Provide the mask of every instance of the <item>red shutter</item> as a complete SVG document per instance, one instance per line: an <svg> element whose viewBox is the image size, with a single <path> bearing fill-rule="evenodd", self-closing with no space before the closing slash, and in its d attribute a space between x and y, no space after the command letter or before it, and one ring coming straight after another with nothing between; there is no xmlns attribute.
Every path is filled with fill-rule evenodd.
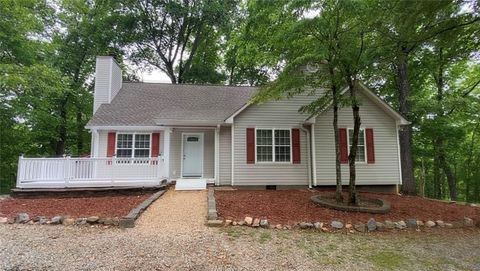
<svg viewBox="0 0 480 271"><path fill-rule="evenodd" d="M374 144L374 140L373 129L371 128L366 128L365 131L366 141L367 159L367 163L375 163L375 157Z"/></svg>
<svg viewBox="0 0 480 271"><path fill-rule="evenodd" d="M152 133L151 153L151 157L158 157L160 148L160 134L158 133Z"/></svg>
<svg viewBox="0 0 480 271"><path fill-rule="evenodd" d="M107 145L107 157L112 157L115 153L116 135L116 133L114 132L110 132L109 134L108 132Z"/></svg>
<svg viewBox="0 0 480 271"><path fill-rule="evenodd" d="M292 162L295 164L300 164L301 160L300 149L300 130L298 129L292 129Z"/></svg>
<svg viewBox="0 0 480 271"><path fill-rule="evenodd" d="M340 161L343 165L344 164L348 163L348 149L347 136L347 132L346 128L340 128L339 131L339 138L340 156Z"/></svg>
<svg viewBox="0 0 480 271"><path fill-rule="evenodd" d="M255 129L253 128L247 128L246 131L246 140L247 160L247 164L254 164L255 162Z"/></svg>

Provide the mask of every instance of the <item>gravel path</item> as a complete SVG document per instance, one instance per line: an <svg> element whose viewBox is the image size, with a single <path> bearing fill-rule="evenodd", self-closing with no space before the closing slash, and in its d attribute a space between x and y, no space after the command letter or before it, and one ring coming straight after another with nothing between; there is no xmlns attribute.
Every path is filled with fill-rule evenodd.
<svg viewBox="0 0 480 271"><path fill-rule="evenodd" d="M70 270L274 270L462 270L480 270L480 229L444 230L433 230L429 232L409 232L394 234L328 234L311 231L276 231L241 227L209 228L203 226L206 213L206 192L178 192L170 190L152 205L139 219L135 228L125 230L114 228L100 228L27 225L0 225L0 270L65 270L66 266Z"/></svg>

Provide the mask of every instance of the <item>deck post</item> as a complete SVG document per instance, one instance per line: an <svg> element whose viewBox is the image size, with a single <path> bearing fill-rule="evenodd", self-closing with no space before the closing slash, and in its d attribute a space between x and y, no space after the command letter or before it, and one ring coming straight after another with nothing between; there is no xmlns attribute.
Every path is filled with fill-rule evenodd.
<svg viewBox="0 0 480 271"><path fill-rule="evenodd" d="M17 167L17 175L16 186L17 188L21 188L21 180L23 179L25 168L23 166L23 155L22 153L19 157L19 159Z"/></svg>
<svg viewBox="0 0 480 271"><path fill-rule="evenodd" d="M110 180L112 187L114 183L114 170L111 169L109 170L110 174ZM115 166L116 164L116 153L112 155L112 166Z"/></svg>
<svg viewBox="0 0 480 271"><path fill-rule="evenodd" d="M164 136L163 155L163 161L164 159L163 165L164 169L163 167L164 177L168 180L170 180L169 168L170 160L169 153L170 155L170 139L172 131L171 128L166 128L164 131Z"/></svg>
<svg viewBox="0 0 480 271"><path fill-rule="evenodd" d="M65 171L64 175L65 187L69 187L70 171L71 164L70 161L71 157L69 156L65 156L64 154Z"/></svg>

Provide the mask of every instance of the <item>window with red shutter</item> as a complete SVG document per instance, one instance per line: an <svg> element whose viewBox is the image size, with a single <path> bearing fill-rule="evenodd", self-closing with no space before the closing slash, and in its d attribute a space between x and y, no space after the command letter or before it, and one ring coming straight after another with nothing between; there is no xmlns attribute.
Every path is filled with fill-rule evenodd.
<svg viewBox="0 0 480 271"><path fill-rule="evenodd" d="M160 151L160 133L152 133L151 153L151 157L156 157L159 155Z"/></svg>
<svg viewBox="0 0 480 271"><path fill-rule="evenodd" d="M247 164L254 164L255 162L255 129L253 128L247 128L246 131L246 148L247 154L246 152L247 160Z"/></svg>
<svg viewBox="0 0 480 271"><path fill-rule="evenodd" d="M295 164L299 164L301 163L300 146L300 130L296 128L294 129L292 129L292 162Z"/></svg>
<svg viewBox="0 0 480 271"><path fill-rule="evenodd" d="M340 156L340 161L343 165L344 164L348 163L348 150L347 133L347 129L345 128L339 128L339 138Z"/></svg>
<svg viewBox="0 0 480 271"><path fill-rule="evenodd" d="M116 133L114 132L110 132L109 134L108 132L107 143L107 152L106 156L108 157L112 157L115 153L116 135Z"/></svg>
<svg viewBox="0 0 480 271"><path fill-rule="evenodd" d="M375 163L375 157L374 138L373 130L372 128L369 128L365 129L366 142L367 152L367 163L371 164L374 163Z"/></svg>

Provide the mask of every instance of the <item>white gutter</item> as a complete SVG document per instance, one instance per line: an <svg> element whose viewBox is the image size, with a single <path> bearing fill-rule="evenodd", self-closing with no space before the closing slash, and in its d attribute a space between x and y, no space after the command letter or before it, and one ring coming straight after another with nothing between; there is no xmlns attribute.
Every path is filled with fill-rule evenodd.
<svg viewBox="0 0 480 271"><path fill-rule="evenodd" d="M220 130L220 126L219 124L215 130L215 139L214 137L215 143L214 151L215 167L214 177L215 179L215 185L219 185L220 184L219 179L219 142Z"/></svg>
<svg viewBox="0 0 480 271"><path fill-rule="evenodd" d="M303 125L303 123L300 124L300 129L304 132L306 133L307 139L307 162L308 180L308 185L311 190L312 186L311 169L310 158L311 160L310 151L311 146L310 141L310 132L309 130L304 128Z"/></svg>
<svg viewBox="0 0 480 271"><path fill-rule="evenodd" d="M234 123L232 123L231 128L231 186L234 186L234 145L234 137L235 139L234 132Z"/></svg>
<svg viewBox="0 0 480 271"><path fill-rule="evenodd" d="M402 185L403 176L402 175L401 156L400 149L399 136L400 126L398 120L396 123L396 135L397 147L398 163L399 175L400 177L398 181L397 188L397 195L399 192L399 186Z"/></svg>
<svg viewBox="0 0 480 271"><path fill-rule="evenodd" d="M312 164L313 178L313 182L314 186L317 186L317 178L316 159L316 151L315 132L315 125L316 124L312 123L310 132L311 134L311 146Z"/></svg>

